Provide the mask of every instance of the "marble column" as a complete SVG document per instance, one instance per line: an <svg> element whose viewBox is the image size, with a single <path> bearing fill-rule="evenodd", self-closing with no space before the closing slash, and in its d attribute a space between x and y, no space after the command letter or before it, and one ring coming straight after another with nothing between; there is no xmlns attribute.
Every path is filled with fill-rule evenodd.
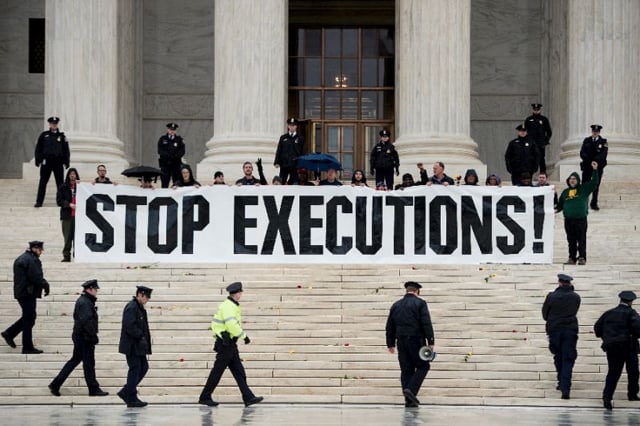
<svg viewBox="0 0 640 426"><path fill-rule="evenodd" d="M288 0L216 0L215 7L214 119L214 136L208 141L204 160L198 164L198 178L202 181L211 181L216 170L223 170L228 184L242 176L242 163L246 161L254 162L260 156L263 160L267 177L272 176L274 170L272 164L279 135L286 131L287 91L287 65Z"/></svg>
<svg viewBox="0 0 640 426"><path fill-rule="evenodd" d="M566 47L568 59L567 82L567 137L561 148L560 173L561 177L576 169L580 161L579 153L583 139L591 134L590 124L603 125L602 136L608 139L609 148L608 163L605 173L609 178L628 178L630 172L634 172L640 161L640 0L570 0L567 4L567 24Z"/></svg>
<svg viewBox="0 0 640 426"><path fill-rule="evenodd" d="M69 138L71 154L71 166L77 168L84 181L96 175L96 166L101 163L106 164L111 176L115 177L130 163L125 159L124 142L133 143L139 116L136 110L135 37L136 32L134 28L136 3L125 0L46 0L45 112L45 117L55 115L61 117L60 128ZM25 176L32 175L35 168L31 165L25 168Z"/></svg>
<svg viewBox="0 0 640 426"><path fill-rule="evenodd" d="M399 152L403 169L415 173L415 163L424 162L430 171L430 164L436 161L445 162L447 175L463 174L466 168L474 167L481 175L485 175L485 167L481 165L476 144L470 136L470 0L396 0L396 146Z"/></svg>

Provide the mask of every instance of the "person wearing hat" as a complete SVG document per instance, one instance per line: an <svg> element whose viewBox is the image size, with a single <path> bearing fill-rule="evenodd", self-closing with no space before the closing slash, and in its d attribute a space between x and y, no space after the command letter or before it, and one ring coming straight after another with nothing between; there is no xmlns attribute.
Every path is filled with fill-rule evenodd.
<svg viewBox="0 0 640 426"><path fill-rule="evenodd" d="M406 292L405 296L393 304L390 310L386 324L386 343L389 353L394 354L397 346L398 357L401 373L401 383L406 407L416 407L420 404L417 395L424 380L430 368L429 362L421 359L419 355L420 348L428 344L431 350L434 351L435 339L427 302L419 297L422 286L418 282L409 281L404 284Z"/></svg>
<svg viewBox="0 0 640 426"><path fill-rule="evenodd" d="M80 178L77 169L73 168L69 168L64 183L58 189L56 198L58 206L60 207L60 218L64 243L62 252L63 256L62 262L71 262L71 256L72 248L74 241L76 202L76 191Z"/></svg>
<svg viewBox="0 0 640 426"><path fill-rule="evenodd" d="M386 188L390 190L394 187L394 168L397 177L399 174L399 167L400 163L398 154L393 144L390 139L390 132L386 128L379 131L380 141L372 148L370 156L370 172L375 175L376 187L378 182L384 182Z"/></svg>
<svg viewBox="0 0 640 426"><path fill-rule="evenodd" d="M242 327L240 301L243 293L242 282L234 282L226 287L229 296L219 305L211 323L211 329L215 339L214 350L217 354L214 364L200 395L198 403L209 406L217 406L218 402L212 400L212 395L222 376L228 366L241 392L244 403L247 407L261 402L264 398L255 396L247 384L245 371L240 358L237 344L237 340L243 340L246 345L251 342Z"/></svg>
<svg viewBox="0 0 640 426"><path fill-rule="evenodd" d="M509 142L505 155L505 161L507 170L511 175L512 186L518 186L522 173L528 172L531 177L538 169L539 153L536 143L531 140L528 135L527 130L524 125L520 124L515 128L517 132L518 136Z"/></svg>
<svg viewBox="0 0 640 426"><path fill-rule="evenodd" d="M538 103L531 104L533 114L526 118L524 122L524 126L530 138L537 145L539 156L539 166L540 172L546 173L545 151L547 145L549 145L552 132L549 119L541 114L542 104Z"/></svg>
<svg viewBox="0 0 640 426"><path fill-rule="evenodd" d="M558 199L557 205L555 209L556 213L562 211L564 216L564 226L567 238L569 255L566 265L585 265L587 254L586 248L588 205L589 194L592 193L596 186L598 181L597 163L592 161L593 175L590 181L580 183L580 178L577 172L573 172L566 180L568 187L564 189Z"/></svg>
<svg viewBox="0 0 640 426"><path fill-rule="evenodd" d="M59 373L47 387L54 396L60 396L60 388L75 368L82 362L85 380L89 391L89 396L105 396L109 393L102 390L96 378L95 369L95 346L99 343L98 332L98 313L95 305L99 288L98 280L92 279L82 284L83 292L76 301L73 315L74 323L72 335L72 339L74 346L72 358L65 364Z"/></svg>
<svg viewBox="0 0 640 426"><path fill-rule="evenodd" d="M162 172L161 179L162 188L168 188L171 180L175 186L181 179L181 170L182 158L185 154L185 143L181 136L176 134L179 124L171 122L166 124L167 129L167 133L159 138L158 143L159 166Z"/></svg>
<svg viewBox="0 0 640 426"><path fill-rule="evenodd" d="M277 147L274 160L274 166L279 169L279 176L284 184L295 184L297 180L297 158L304 154L304 138L297 133L299 121L293 117L288 119L286 123L288 131L280 136Z"/></svg>
<svg viewBox="0 0 640 426"><path fill-rule="evenodd" d="M148 370L148 362L146 357L152 353L150 331L145 306L151 297L152 289L145 286L136 286L136 295L128 302L123 311L121 331L119 346L119 353L125 354L128 367L127 382L116 394L130 407L143 407L148 404L137 397L137 386L142 381Z"/></svg>
<svg viewBox="0 0 640 426"><path fill-rule="evenodd" d="M39 258L43 252L43 242L35 240L29 242L29 248L16 259L13 264L14 292L14 298L18 300L22 311L22 317L0 334L11 348L17 348L14 340L17 335L22 332L22 354L39 354L43 351L34 347L32 336L32 329L35 324L37 299L42 297L43 291L45 296L49 295L50 287L43 275L42 264Z"/></svg>
<svg viewBox="0 0 640 426"><path fill-rule="evenodd" d="M608 369L603 394L603 405L609 410L613 409L612 402L613 396L624 366L626 366L628 378L627 396L630 401L640 401L639 392L639 377L638 358L639 348L638 339L640 335L640 316L632 307L632 303L637 297L633 291L621 291L618 296L621 300L618 306L605 312L597 321L594 326L595 336L601 338L603 342L601 346L606 353L608 365Z"/></svg>
<svg viewBox="0 0 640 426"><path fill-rule="evenodd" d="M591 126L592 132L591 136L584 139L580 152L582 176L582 182L590 181L593 173L591 163L595 161L597 164L598 177L597 178L597 184L592 194L590 206L593 210L599 211L598 198L600 184L607 161L608 148L607 139L601 137L600 133L602 129L601 125L595 124Z"/></svg>
<svg viewBox="0 0 640 426"><path fill-rule="evenodd" d="M34 207L38 208L42 206L45 197L46 187L52 172L56 182L56 188L63 184L63 166L68 169L70 162L70 154L69 145L67 140L65 134L58 129L59 117L52 116L48 118L49 129L41 133L37 141L35 151L35 163L36 167L40 167L40 176L36 200Z"/></svg>
<svg viewBox="0 0 640 426"><path fill-rule="evenodd" d="M213 185L226 185L225 181L224 180L224 175L222 171L216 171L214 174L214 180Z"/></svg>
<svg viewBox="0 0 640 426"><path fill-rule="evenodd" d="M570 399L570 395L572 372L577 356L578 326L577 313L582 299L575 291L571 282L574 278L561 272L558 276L558 286L554 291L547 294L542 307L542 316L546 323L545 328L549 343L549 350L554 356L554 363L557 375L557 389L561 391L562 399Z"/></svg>

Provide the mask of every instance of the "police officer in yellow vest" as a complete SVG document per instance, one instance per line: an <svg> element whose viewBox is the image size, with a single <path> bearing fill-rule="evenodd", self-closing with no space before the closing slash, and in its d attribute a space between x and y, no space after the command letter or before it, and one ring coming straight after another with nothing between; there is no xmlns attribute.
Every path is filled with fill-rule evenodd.
<svg viewBox="0 0 640 426"><path fill-rule="evenodd" d="M217 354L215 362L199 398L199 403L213 407L219 404L212 399L212 394L219 382L226 368L228 367L237 383L241 392L245 406L249 406L261 402L264 398L255 396L247 384L245 371L239 356L237 341L242 339L246 345L251 341L242 328L241 319L241 311L239 302L243 293L242 282L235 282L226 287L229 296L218 306L218 310L211 323L211 329L215 338L214 350Z"/></svg>

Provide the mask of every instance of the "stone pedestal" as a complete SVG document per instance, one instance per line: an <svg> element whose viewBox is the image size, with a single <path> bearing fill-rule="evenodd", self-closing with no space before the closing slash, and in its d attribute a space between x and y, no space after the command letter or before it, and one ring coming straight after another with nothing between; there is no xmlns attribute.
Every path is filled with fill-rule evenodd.
<svg viewBox="0 0 640 426"><path fill-rule="evenodd" d="M566 120L567 124L567 138L561 147L560 160L560 179L571 171L579 169L579 153L583 139L591 135L590 124L599 124L603 126L602 137L607 138L609 146L608 165L605 171L605 178L629 178L628 172L640 165L640 29L640 3L636 0L574 0L567 3L567 22L566 45L568 64L566 87L568 103Z"/></svg>
<svg viewBox="0 0 640 426"><path fill-rule="evenodd" d="M138 133L141 113L136 109L138 82L136 71L136 20L138 3L121 0L46 0L45 117L55 115L61 118L60 129L65 132L70 143L71 157L71 166L78 168L81 177L86 180L96 174L96 165L105 163L113 177L129 165L125 157L125 142L132 145ZM39 175L33 161L23 166L25 179Z"/></svg>
<svg viewBox="0 0 640 426"><path fill-rule="evenodd" d="M462 174L468 168L475 168L481 176L487 173L479 160L477 145L470 137L470 0L396 0L396 145L401 159L402 169L415 174L415 164L422 161L428 169L435 160L445 162L447 175Z"/></svg>
<svg viewBox="0 0 640 426"><path fill-rule="evenodd" d="M197 176L200 181L212 181L214 171L222 170L229 184L242 176L242 163L246 161L255 162L259 156L263 159L267 179L274 175L273 161L278 138L286 129L287 83L287 25L288 5L286 0L223 0L215 2L214 127L214 136L208 141L204 160L197 165Z"/></svg>

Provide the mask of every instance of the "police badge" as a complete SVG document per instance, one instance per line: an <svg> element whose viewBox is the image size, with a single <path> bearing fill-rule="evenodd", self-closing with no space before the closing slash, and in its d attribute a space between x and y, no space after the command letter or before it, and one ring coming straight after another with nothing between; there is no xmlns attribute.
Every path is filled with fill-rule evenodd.
<svg viewBox="0 0 640 426"><path fill-rule="evenodd" d="M61 142L61 138L59 135L57 138L58 143L59 142Z"/></svg>

